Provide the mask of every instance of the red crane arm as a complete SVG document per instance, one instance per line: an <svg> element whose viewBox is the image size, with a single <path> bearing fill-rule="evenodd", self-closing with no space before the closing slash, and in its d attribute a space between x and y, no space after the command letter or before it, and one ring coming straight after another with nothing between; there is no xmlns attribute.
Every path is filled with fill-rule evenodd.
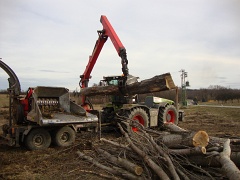
<svg viewBox="0 0 240 180"><path fill-rule="evenodd" d="M118 53L119 54L122 49L125 49L123 45L115 31L110 23L107 18L107 17L102 15L100 21L101 22L103 26L104 34L109 37L110 37L111 40L115 48Z"/></svg>
<svg viewBox="0 0 240 180"><path fill-rule="evenodd" d="M96 42L95 46L93 50L92 55L89 56L89 60L84 72L83 75L80 76L81 80L80 81L80 87L83 88L88 87L88 82L91 77L92 76L90 76L94 66L101 51L103 46L106 41L108 37L107 36L103 36L103 34L99 31L98 30L99 37L97 41Z"/></svg>
<svg viewBox="0 0 240 180"><path fill-rule="evenodd" d="M128 74L129 74L127 65L128 63L126 52L126 50L115 31L112 26L108 20L106 16L102 15L100 19L100 23L101 22L103 26L103 30L99 31L97 31L99 36L94 47L93 51L91 56L89 56L89 60L85 70L83 74L79 77L81 78L80 83L79 82L81 88L83 88L88 87L88 83L90 78L91 78L91 73L99 55L103 47L109 36L119 56L121 57L122 71L124 75L124 76L128 76ZM86 97L83 97L83 106L85 103Z"/></svg>

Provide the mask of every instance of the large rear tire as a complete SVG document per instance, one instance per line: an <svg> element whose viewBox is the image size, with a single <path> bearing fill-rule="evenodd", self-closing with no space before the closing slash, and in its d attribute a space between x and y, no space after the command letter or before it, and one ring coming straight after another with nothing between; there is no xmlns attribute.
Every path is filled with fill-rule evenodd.
<svg viewBox="0 0 240 180"><path fill-rule="evenodd" d="M159 116L158 118L159 126L161 126L165 123L172 123L177 125L178 123L178 114L176 108L172 105L168 105L165 107L160 107L159 110Z"/></svg>
<svg viewBox="0 0 240 180"><path fill-rule="evenodd" d="M149 119L147 112L144 109L140 108L136 108L132 109L128 115L128 118L131 119L138 121L139 123L145 127L148 127L148 123ZM132 127L132 131L135 132L139 130L135 127Z"/></svg>
<svg viewBox="0 0 240 180"><path fill-rule="evenodd" d="M71 127L65 126L61 128L54 134L53 140L54 144L58 146L68 146L72 145L75 141L76 136L75 132Z"/></svg>
<svg viewBox="0 0 240 180"><path fill-rule="evenodd" d="M32 129L26 137L25 139L25 143L26 147L30 150L38 150L45 149L49 147L51 143L51 137L48 131L44 129L40 128L36 128L38 129Z"/></svg>

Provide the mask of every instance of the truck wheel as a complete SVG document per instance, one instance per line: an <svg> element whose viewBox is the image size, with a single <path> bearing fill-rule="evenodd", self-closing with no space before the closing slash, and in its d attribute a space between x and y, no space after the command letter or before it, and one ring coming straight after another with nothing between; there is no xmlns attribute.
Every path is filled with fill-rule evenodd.
<svg viewBox="0 0 240 180"><path fill-rule="evenodd" d="M30 150L36 150L45 149L49 147L51 143L51 137L48 131L47 130L38 128L39 129L35 129L31 130L25 139L25 143L26 147Z"/></svg>
<svg viewBox="0 0 240 180"><path fill-rule="evenodd" d="M56 132L56 134L54 136L53 140L55 145L60 146L69 146L75 142L76 135L74 130L71 127L65 126L61 128Z"/></svg>
<svg viewBox="0 0 240 180"><path fill-rule="evenodd" d="M176 109L173 105L169 105L165 107L160 107L159 110L159 115L158 119L159 123L159 126L163 125L165 123L173 123L177 125L178 123L178 114Z"/></svg>
<svg viewBox="0 0 240 180"><path fill-rule="evenodd" d="M148 120L149 118L147 113L144 109L140 108L133 108L135 109L131 110L128 116L129 119L132 119L137 121L145 127L148 127ZM136 132L137 131L139 130L136 127L132 127L132 131Z"/></svg>

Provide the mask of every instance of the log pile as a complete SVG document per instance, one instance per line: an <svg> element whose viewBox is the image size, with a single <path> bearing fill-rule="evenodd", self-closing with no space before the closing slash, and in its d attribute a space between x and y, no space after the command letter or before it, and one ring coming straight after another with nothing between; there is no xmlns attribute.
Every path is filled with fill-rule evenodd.
<svg viewBox="0 0 240 180"><path fill-rule="evenodd" d="M120 138L112 140L101 138L100 146L95 147L95 154L90 156L78 151L77 154L82 158L86 160L109 173L113 178L134 179L177 179L175 180L184 179L240 179L240 172L238 168L240 159L239 160L240 143L238 139L226 139L214 137L209 137L207 133L203 131L194 132L185 130L173 124L165 124L165 130L161 131L144 128L139 124L134 122L130 123L123 122L118 124L120 130L123 136ZM130 126L138 126L138 132L132 132Z"/></svg>

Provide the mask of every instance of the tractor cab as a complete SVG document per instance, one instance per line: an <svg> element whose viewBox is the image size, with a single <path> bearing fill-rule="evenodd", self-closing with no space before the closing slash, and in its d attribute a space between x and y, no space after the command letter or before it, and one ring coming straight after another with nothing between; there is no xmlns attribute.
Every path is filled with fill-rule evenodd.
<svg viewBox="0 0 240 180"><path fill-rule="evenodd" d="M100 81L100 85L106 85L104 86L109 85L113 85L117 86L122 83L125 79L125 77L123 76L105 76L104 75L103 80Z"/></svg>
<svg viewBox="0 0 240 180"><path fill-rule="evenodd" d="M126 79L124 76L105 76L104 75L103 80L100 81L100 86L118 86L120 90L124 88L125 87L125 83ZM120 107L124 104L128 104L129 102L129 97L124 95L124 93L123 93L119 95L111 95L110 97L110 101L112 104L117 106Z"/></svg>

